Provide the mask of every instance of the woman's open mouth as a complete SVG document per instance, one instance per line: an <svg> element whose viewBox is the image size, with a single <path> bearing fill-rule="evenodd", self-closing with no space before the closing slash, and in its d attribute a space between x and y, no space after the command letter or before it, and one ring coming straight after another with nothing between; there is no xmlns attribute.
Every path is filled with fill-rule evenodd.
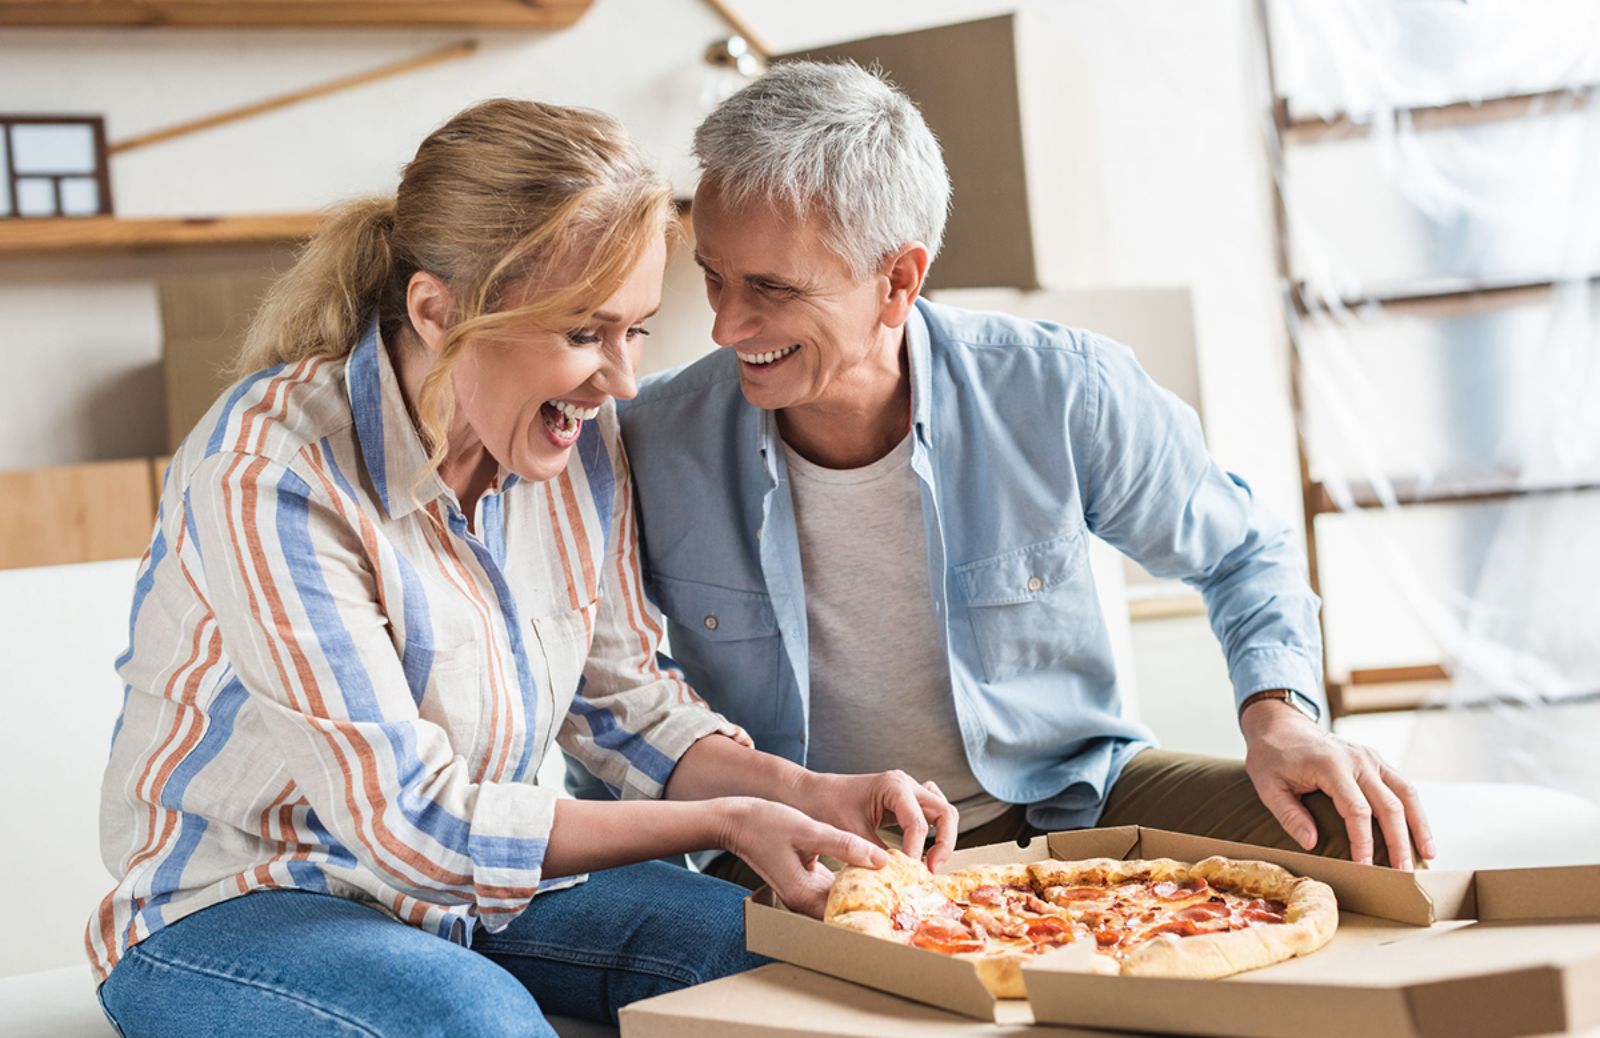
<svg viewBox="0 0 1600 1038"><path fill-rule="evenodd" d="M563 400L553 400L541 405L542 424L548 439L558 448L569 448L579 437L584 421L592 419L599 413L600 405L586 406Z"/></svg>

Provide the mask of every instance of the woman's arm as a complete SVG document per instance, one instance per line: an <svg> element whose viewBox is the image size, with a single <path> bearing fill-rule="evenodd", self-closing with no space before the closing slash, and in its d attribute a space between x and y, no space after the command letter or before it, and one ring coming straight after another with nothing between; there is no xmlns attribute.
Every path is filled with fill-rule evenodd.
<svg viewBox="0 0 1600 1038"><path fill-rule="evenodd" d="M724 797L690 802L561 800L556 806L555 818L544 860L544 875L552 877L612 867L667 855L714 848L729 850L748 861L790 909L820 917L834 876L817 859L823 854L856 866L879 867L886 861L885 851L865 839L814 819L787 805L753 797Z"/></svg>
<svg viewBox="0 0 1600 1038"><path fill-rule="evenodd" d="M928 851L928 867L937 869L953 850L960 822L957 811L932 782L919 784L901 770L857 775L812 772L784 758L753 749L727 737L707 736L697 741L681 757L668 782L665 795L670 800L699 800L729 796L753 796L789 805L811 817L876 842L878 832L891 817L902 828L904 853L920 858L931 827L937 829L934 844Z"/></svg>

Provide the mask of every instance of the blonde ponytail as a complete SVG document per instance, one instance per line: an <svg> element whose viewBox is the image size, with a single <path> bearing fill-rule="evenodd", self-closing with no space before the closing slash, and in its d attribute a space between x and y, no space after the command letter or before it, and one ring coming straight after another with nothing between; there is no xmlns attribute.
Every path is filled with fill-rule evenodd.
<svg viewBox="0 0 1600 1038"><path fill-rule="evenodd" d="M393 309L394 301L383 298L400 287L400 309L404 309L403 286L395 286L396 267L392 245L396 207L394 198L375 197L348 202L332 212L293 265L268 291L249 329L236 364L236 374L243 374L283 362L295 362L310 356L341 357L354 348L365 323L378 309Z"/></svg>

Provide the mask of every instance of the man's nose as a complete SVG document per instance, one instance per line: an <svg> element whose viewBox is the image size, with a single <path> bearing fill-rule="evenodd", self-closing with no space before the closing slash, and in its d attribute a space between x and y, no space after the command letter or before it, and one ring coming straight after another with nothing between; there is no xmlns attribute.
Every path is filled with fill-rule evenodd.
<svg viewBox="0 0 1600 1038"><path fill-rule="evenodd" d="M746 305L738 292L724 291L718 300L712 332L712 338L719 346L732 346L755 336L760 329L760 322L754 309Z"/></svg>

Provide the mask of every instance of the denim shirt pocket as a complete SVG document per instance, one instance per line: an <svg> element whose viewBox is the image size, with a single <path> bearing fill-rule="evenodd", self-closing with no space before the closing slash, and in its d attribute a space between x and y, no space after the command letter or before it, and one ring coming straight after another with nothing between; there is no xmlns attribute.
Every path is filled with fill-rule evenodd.
<svg viewBox="0 0 1600 1038"><path fill-rule="evenodd" d="M1086 530L1081 526L1070 534L959 565L956 572L986 681L999 683L1020 673L1059 668L1081 652L1098 627L1098 604L1088 563Z"/></svg>
<svg viewBox="0 0 1600 1038"><path fill-rule="evenodd" d="M670 622L670 655L685 668L697 693L719 712L753 733L769 731L777 724L782 705L779 690L780 663L783 656L782 642L770 596L763 592L744 591L659 575L651 583L658 604Z"/></svg>

